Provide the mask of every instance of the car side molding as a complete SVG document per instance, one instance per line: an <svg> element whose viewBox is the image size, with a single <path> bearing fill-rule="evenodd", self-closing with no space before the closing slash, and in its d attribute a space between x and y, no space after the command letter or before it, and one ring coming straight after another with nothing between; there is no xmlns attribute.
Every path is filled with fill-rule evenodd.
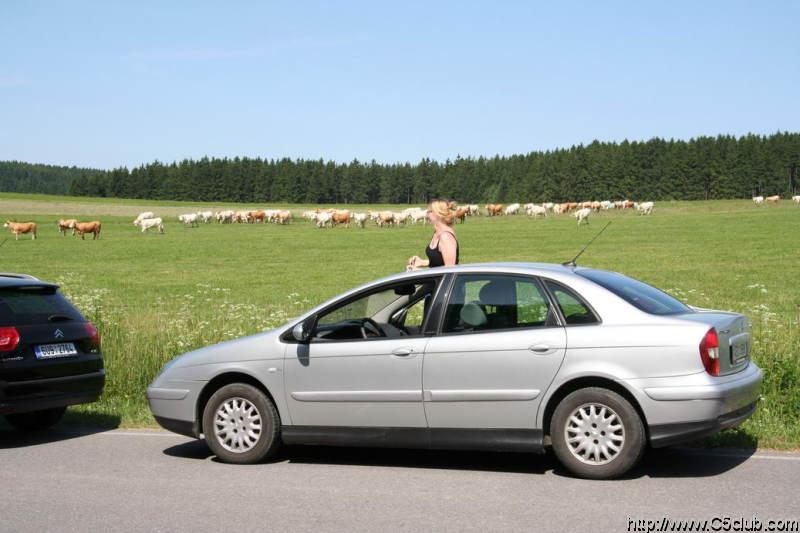
<svg viewBox="0 0 800 533"><path fill-rule="evenodd" d="M286 445L362 446L369 447L443 449L539 453L545 452L542 429L493 429L440 428L390 427L313 426L300 426L284 425L281 430L282 440Z"/></svg>

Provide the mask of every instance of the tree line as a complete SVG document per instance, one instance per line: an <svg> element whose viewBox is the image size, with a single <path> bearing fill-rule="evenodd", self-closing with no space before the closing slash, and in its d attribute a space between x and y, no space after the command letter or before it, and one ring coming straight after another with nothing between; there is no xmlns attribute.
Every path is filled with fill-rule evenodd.
<svg viewBox="0 0 800 533"><path fill-rule="evenodd" d="M79 179L87 181L94 176L105 174L102 170L83 168L28 163L17 161L0 161L0 191L7 192L34 193L64 195L69 193L72 185Z"/></svg>
<svg viewBox="0 0 800 533"><path fill-rule="evenodd" d="M454 198L461 202L555 201L627 198L642 200L677 200L745 198L755 194L792 194L795 184L789 179L791 164L800 163L800 133L781 132L766 136L761 135L700 137L686 141L655 138L647 141L595 142L563 149L508 156L455 158L441 162L425 158L417 163L386 164L354 160L349 163L307 159L207 158L165 164L157 161L130 169L122 167L107 171L89 171L65 168L61 183L67 183L70 195L173 200L231 202L348 203L423 203L433 197ZM5 185L3 170L10 163L0 167L0 185ZM28 192L45 192L32 188Z"/></svg>

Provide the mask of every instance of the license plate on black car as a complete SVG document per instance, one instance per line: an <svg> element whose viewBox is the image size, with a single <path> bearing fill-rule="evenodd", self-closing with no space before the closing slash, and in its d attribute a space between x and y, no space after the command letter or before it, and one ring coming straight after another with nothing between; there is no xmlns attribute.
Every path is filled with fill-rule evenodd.
<svg viewBox="0 0 800 533"><path fill-rule="evenodd" d="M35 354L38 359L45 359L71 356L77 354L76 346L72 343L60 343L56 344L39 345L35 347Z"/></svg>

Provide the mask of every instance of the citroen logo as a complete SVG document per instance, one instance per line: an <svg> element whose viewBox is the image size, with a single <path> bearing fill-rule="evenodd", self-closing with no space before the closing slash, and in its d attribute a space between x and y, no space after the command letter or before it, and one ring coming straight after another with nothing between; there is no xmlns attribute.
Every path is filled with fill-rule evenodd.
<svg viewBox="0 0 800 533"><path fill-rule="evenodd" d="M64 336L64 334L60 329L56 329L54 333L54 336L56 339L65 337Z"/></svg>

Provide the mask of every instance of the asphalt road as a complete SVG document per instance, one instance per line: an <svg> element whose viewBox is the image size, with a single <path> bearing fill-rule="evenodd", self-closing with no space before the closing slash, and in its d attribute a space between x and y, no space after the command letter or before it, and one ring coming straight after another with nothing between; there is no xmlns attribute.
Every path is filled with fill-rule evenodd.
<svg viewBox="0 0 800 533"><path fill-rule="evenodd" d="M66 428L33 439L0 429L0 531L285 531L289 530L340 531L628 531L628 519L708 519L719 518L800 519L800 454L672 449L652 452L628 478L607 483L569 478L550 455L537 455L302 447L286 448L274 463L250 466L232 466L216 462L204 443L158 431L78 431Z"/></svg>

